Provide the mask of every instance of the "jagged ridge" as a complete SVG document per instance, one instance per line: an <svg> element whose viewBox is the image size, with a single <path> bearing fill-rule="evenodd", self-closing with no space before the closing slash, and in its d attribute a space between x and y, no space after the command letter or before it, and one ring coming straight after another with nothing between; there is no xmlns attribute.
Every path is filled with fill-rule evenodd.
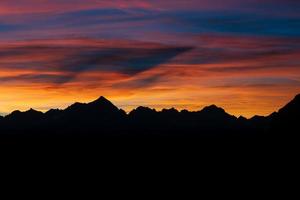
<svg viewBox="0 0 300 200"><path fill-rule="evenodd" d="M126 114L123 110L118 108L109 101L105 97L101 97L94 101L89 103L75 103L64 110L52 109L44 113L31 109L25 112L15 111L4 117L0 117L0 133L20 133L24 134L28 133L48 133L75 134L73 133L88 134L97 134L95 135L119 133L120 134L153 134L160 135L169 134L176 135L181 134L211 135L250 134L255 135L281 131L285 131L289 132L289 127L296 128L299 122L300 117L300 95L297 95L294 99L276 113L266 117L256 116L250 119L241 117L237 118L225 112L225 110L214 105L208 106L199 111L194 112L190 112L186 110L179 111L173 108L160 111L146 107L139 107Z"/></svg>

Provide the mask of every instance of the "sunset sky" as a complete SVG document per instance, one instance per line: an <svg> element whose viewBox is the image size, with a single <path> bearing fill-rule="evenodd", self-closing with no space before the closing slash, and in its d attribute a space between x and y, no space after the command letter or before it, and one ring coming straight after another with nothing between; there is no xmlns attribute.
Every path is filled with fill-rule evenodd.
<svg viewBox="0 0 300 200"><path fill-rule="evenodd" d="M296 0L86 0L0 0L0 114L4 115L16 109L25 110L32 108L43 111L53 108L64 108L74 102L88 102L104 95L116 105L128 111L140 105L152 107L157 109L175 107L179 109L199 110L208 105L215 104L223 108L228 112L237 116L267 115L280 108L300 92L300 1Z"/></svg>

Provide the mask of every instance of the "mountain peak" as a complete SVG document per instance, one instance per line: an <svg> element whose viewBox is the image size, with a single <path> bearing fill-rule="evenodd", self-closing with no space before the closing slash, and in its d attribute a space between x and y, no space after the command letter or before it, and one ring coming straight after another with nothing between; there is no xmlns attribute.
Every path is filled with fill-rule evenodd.
<svg viewBox="0 0 300 200"><path fill-rule="evenodd" d="M20 110L14 110L13 112L8 115L14 115L22 113Z"/></svg>
<svg viewBox="0 0 300 200"><path fill-rule="evenodd" d="M107 101L109 100L104 97L104 96L100 96L97 100L102 101Z"/></svg>
<svg viewBox="0 0 300 200"><path fill-rule="evenodd" d="M31 108L28 110L24 112L29 113L38 113L40 112L32 108Z"/></svg>
<svg viewBox="0 0 300 200"><path fill-rule="evenodd" d="M99 97L99 98L94 101L90 102L91 103L86 104L87 108L93 110L101 110L101 112L108 112L106 113L113 112L119 112L119 108L117 107L110 101L104 97L102 96Z"/></svg>
<svg viewBox="0 0 300 200"><path fill-rule="evenodd" d="M115 105L105 98L105 97L102 96L97 99L96 100L89 103L75 103L70 106L66 109L66 111L73 112L81 112L82 115L82 112L99 112L99 111L103 112L103 111L108 113L110 112L119 111L119 110Z"/></svg>
<svg viewBox="0 0 300 200"><path fill-rule="evenodd" d="M247 118L243 116L239 116L238 119L240 121L247 121Z"/></svg>
<svg viewBox="0 0 300 200"><path fill-rule="evenodd" d="M112 104L109 100L102 96L99 97L99 98L94 101L93 101L90 103L88 104Z"/></svg>
<svg viewBox="0 0 300 200"><path fill-rule="evenodd" d="M204 107L201 112L218 112L225 113L225 110L215 105L209 105L211 106Z"/></svg>

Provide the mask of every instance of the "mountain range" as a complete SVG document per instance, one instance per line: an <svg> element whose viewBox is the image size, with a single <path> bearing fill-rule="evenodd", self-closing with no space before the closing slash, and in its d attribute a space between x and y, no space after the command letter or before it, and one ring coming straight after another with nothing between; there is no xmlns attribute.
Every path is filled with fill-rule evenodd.
<svg viewBox="0 0 300 200"><path fill-rule="evenodd" d="M295 136L299 130L300 116L300 93L290 102L278 111L268 116L256 116L250 119L242 117L238 118L229 114L223 109L214 105L209 106L199 111L192 112L185 110L179 111L173 108L160 111L146 107L139 107L133 110L128 114L111 103L110 101L103 97L89 103L76 103L63 110L56 109L52 109L45 113L31 109L25 112L15 111L4 117L0 117L0 138L53 137L63 137L67 138L72 137L82 138L89 137L95 138L110 137L117 137L121 138L126 137L140 138L149 137L189 137L193 138L202 137L225 138L229 137L238 138L260 138L284 136L291 137Z"/></svg>

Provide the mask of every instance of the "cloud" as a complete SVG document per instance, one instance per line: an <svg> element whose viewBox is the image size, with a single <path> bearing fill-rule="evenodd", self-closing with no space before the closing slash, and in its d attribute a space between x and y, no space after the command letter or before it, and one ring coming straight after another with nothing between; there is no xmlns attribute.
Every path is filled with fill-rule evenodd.
<svg viewBox="0 0 300 200"><path fill-rule="evenodd" d="M102 1L67 1L43 1L43 2L31 0L32 1L5 2L0 4L0 36L3 40L12 39L22 39L63 37L67 35L93 37L100 38L98 37L144 40L143 36L151 32L157 32L171 35L176 34L196 34L209 33L232 34L267 36L291 36L296 37L300 35L299 16L291 15L291 9L297 7L289 3L286 4L279 1L273 4L269 1L260 2L248 0L244 1L232 0L222 1L218 0L206 1L174 1ZM269 10L278 10L280 8L280 14L271 12L266 12ZM188 40L188 37L181 37L180 41ZM152 40L157 39L156 35L152 35ZM250 7L255 10L246 10ZM254 6L244 6L249 4ZM286 10L286 7L291 8Z"/></svg>
<svg viewBox="0 0 300 200"><path fill-rule="evenodd" d="M212 35L201 34L194 37L195 41L194 42L195 48L191 51L177 57L173 63L197 65L203 69L214 71L220 71L228 69L228 71L240 70L242 71L248 69L242 69L246 67L250 70L278 68L286 68L299 66L300 62L299 58L300 52L299 38L275 37L256 37L230 35L210 34ZM206 68L207 64L218 64L219 68L210 67Z"/></svg>
<svg viewBox="0 0 300 200"><path fill-rule="evenodd" d="M18 83L16 82L22 83L26 82L33 83L47 83L54 84L52 83L59 84L67 82L65 81L71 79L71 77L66 75L62 75L46 74L21 74L23 75L10 76L0 77L0 83L12 83L10 82Z"/></svg>
<svg viewBox="0 0 300 200"><path fill-rule="evenodd" d="M96 40L80 39L82 40L39 41L25 42L3 45L0 51L0 70L10 69L19 70L35 70L38 75L33 75L23 74L16 77L20 80L37 82L41 82L45 78L45 82L62 83L66 83L70 81L81 73L90 71L109 72L114 72L131 76L146 71L169 61L179 55L192 49L192 47L169 46L160 44L143 43L141 42ZM42 75L51 72L62 73L62 75ZM3 77L0 81L7 81L12 78Z"/></svg>
<svg viewBox="0 0 300 200"><path fill-rule="evenodd" d="M291 86L299 87L300 85L300 81L296 79L288 78L281 77L277 76L272 77L268 76L264 76L260 77L245 77L241 78L237 77L228 79L223 79L222 81L216 82L211 87L236 88L238 87L243 88L250 87L255 88L259 88L272 87L288 86L293 87Z"/></svg>
<svg viewBox="0 0 300 200"><path fill-rule="evenodd" d="M189 47L165 47L152 49L144 48L119 48L117 47L112 49L86 49L82 50L74 55L66 61L63 65L59 66L60 70L64 70L74 72L78 72L85 71L91 69L103 71L115 71L126 74L133 75L150 69L159 65L167 62L178 55L187 51L193 49Z"/></svg>
<svg viewBox="0 0 300 200"><path fill-rule="evenodd" d="M229 110L234 107L233 113L256 113L265 114L289 100L294 94L299 92L299 85L291 80L299 80L300 67L300 14L299 1L267 0L195 0L178 1L170 0L113 0L109 1L91 0L13 0L1 0L0 5L0 89L1 96L0 112L24 107L24 102L31 102L25 105L39 107L45 105L56 107L75 101L89 101L101 95L110 97L120 105L148 105L155 102L159 105L172 105L176 106L193 105L185 108L198 109L202 105L215 103ZM261 98L265 98L267 104L257 106L257 102L262 102ZM281 97L274 102L271 97ZM249 107L247 112L245 107Z"/></svg>

